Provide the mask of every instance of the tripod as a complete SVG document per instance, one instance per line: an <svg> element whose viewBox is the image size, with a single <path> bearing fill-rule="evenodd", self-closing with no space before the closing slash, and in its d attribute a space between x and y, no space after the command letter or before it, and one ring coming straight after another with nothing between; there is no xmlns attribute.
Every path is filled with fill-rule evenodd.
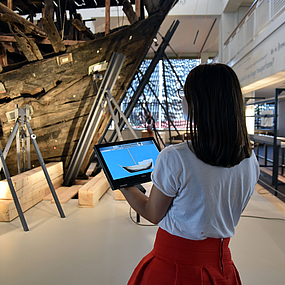
<svg viewBox="0 0 285 285"><path fill-rule="evenodd" d="M2 165L0 163L0 170L3 168L5 176L7 180L14 202L22 224L24 231L29 231L29 229L26 222L15 190L6 164L5 159L8 153L14 138L16 134L17 163L18 169L18 173L21 173L21 165L20 142L20 135L19 126L21 121L21 138L22 142L23 162L23 169L25 172L25 153L27 148L27 165L29 170L31 168L30 153L30 138L32 139L32 143L34 147L39 161L46 178L48 184L61 217L61 218L65 218L65 216L47 170L43 159L36 141L36 136L33 132L29 122L30 118L29 105L26 105L26 108L18 108L18 105L15 105L15 124L12 133L11 133L3 153L0 146L0 153ZM25 146L25 140L26 142L26 149Z"/></svg>

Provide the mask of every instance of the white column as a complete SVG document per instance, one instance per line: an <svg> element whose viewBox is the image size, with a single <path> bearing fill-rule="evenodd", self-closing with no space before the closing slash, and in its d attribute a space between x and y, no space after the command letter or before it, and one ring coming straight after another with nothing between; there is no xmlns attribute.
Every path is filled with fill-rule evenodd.
<svg viewBox="0 0 285 285"><path fill-rule="evenodd" d="M254 117L255 113L254 106L256 105L250 105L246 106L246 122L247 130L249 134L254 134L255 126L255 119ZM255 91L248 93L243 96L245 97L255 97ZM249 100L248 103L249 103L253 100Z"/></svg>

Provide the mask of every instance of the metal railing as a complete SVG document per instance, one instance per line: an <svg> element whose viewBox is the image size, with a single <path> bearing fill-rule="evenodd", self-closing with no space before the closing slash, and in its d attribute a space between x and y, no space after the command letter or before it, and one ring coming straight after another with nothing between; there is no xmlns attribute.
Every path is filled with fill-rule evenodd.
<svg viewBox="0 0 285 285"><path fill-rule="evenodd" d="M261 33L264 28L269 25L272 20L285 10L285 0L256 0L253 4L248 11L244 17L234 30L229 37L225 42L223 48L223 57L222 62L227 63L230 61L247 46L254 41L257 35Z"/></svg>

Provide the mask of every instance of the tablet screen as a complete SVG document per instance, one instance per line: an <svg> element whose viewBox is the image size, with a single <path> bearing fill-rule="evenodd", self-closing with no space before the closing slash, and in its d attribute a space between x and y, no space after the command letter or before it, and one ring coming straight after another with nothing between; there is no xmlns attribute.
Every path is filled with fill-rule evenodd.
<svg viewBox="0 0 285 285"><path fill-rule="evenodd" d="M150 175L154 168L159 151L153 138L141 138L143 139L138 139L119 142L96 145L94 148L98 159L113 190L123 187L131 186L150 181Z"/></svg>

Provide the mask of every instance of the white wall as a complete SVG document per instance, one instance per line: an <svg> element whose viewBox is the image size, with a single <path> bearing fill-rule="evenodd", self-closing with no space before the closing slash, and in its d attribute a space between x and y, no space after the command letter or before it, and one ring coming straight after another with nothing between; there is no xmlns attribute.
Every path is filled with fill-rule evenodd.
<svg viewBox="0 0 285 285"><path fill-rule="evenodd" d="M285 13L283 13L283 24L278 27L274 30L269 27L262 33L271 32L269 33L260 35L261 38L258 44L249 50L245 55L235 62L232 66L235 71L239 77L242 86L246 86L251 84L255 82L268 77L282 71L285 69L285 22L284 24L285 17ZM267 83L272 84L270 81Z"/></svg>

